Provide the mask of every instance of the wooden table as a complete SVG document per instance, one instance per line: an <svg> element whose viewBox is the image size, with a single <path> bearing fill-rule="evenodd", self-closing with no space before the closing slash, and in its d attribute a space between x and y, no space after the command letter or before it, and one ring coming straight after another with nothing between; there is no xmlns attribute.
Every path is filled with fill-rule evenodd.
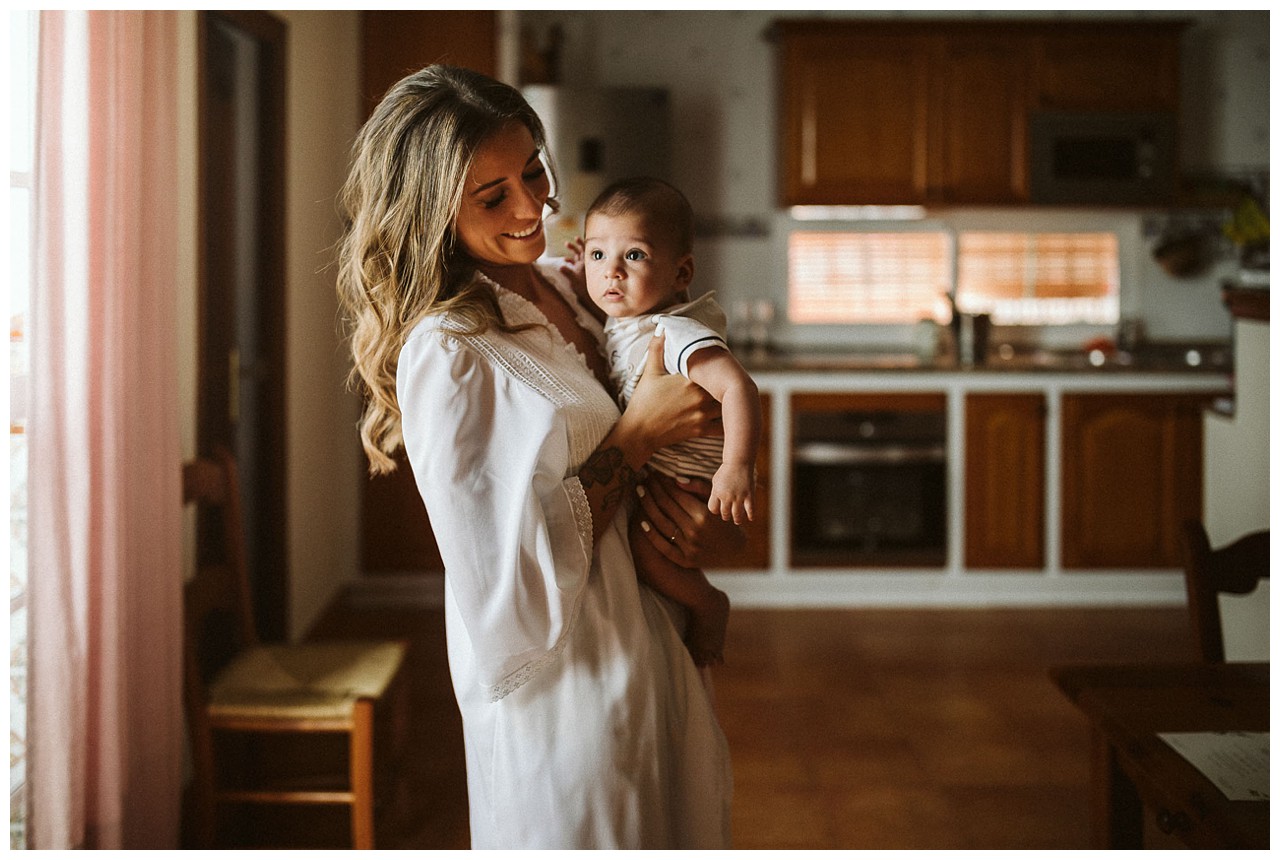
<svg viewBox="0 0 1280 860"><path fill-rule="evenodd" d="M1269 848L1269 802L1229 801L1209 779L1157 736L1160 732L1269 731L1269 663L1233 664L1072 666L1054 667L1049 675L1089 719L1093 731L1092 809L1094 849L1143 847L1144 817L1151 815L1158 829L1193 848Z"/></svg>

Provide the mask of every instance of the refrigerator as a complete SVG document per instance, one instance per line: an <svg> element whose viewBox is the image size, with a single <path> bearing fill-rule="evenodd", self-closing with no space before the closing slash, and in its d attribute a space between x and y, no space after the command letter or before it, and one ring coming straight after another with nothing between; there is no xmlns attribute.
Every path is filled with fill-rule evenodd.
<svg viewBox="0 0 1280 860"><path fill-rule="evenodd" d="M598 193L614 180L643 174L671 181L671 114L669 93L666 89L646 87L616 87L594 88L541 84L524 86L522 93L543 122L558 181L553 191L562 204L559 213L546 218L548 256L561 256L568 241L582 233L585 212Z"/></svg>

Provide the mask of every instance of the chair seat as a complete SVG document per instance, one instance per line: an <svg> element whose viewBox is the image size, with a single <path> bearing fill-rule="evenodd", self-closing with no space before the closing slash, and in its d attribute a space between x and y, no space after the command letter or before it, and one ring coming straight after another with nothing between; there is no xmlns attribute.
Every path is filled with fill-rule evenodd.
<svg viewBox="0 0 1280 860"><path fill-rule="evenodd" d="M358 699L380 697L391 682L404 659L405 645L400 642L333 641L260 646L248 650L237 656L215 679L209 689L209 717L215 720L236 718L333 720L350 718Z"/></svg>

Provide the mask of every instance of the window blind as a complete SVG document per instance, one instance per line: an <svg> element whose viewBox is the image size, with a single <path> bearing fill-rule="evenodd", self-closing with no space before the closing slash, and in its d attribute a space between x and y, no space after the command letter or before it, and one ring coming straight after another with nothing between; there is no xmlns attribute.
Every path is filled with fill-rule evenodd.
<svg viewBox="0 0 1280 860"><path fill-rule="evenodd" d="M959 234L957 264L957 305L966 313L990 313L997 324L1115 323L1118 319L1119 253L1117 236L1108 232L1081 233L965 232Z"/></svg>
<svg viewBox="0 0 1280 860"><path fill-rule="evenodd" d="M789 238L789 279L788 316L793 323L828 324L913 322L922 318L945 319L945 296L950 290L951 237L946 232L843 232L794 231Z"/></svg>
<svg viewBox="0 0 1280 860"><path fill-rule="evenodd" d="M1119 318L1119 243L1115 233L961 231L954 243L949 231L852 232L800 230L790 233L788 255L788 317L793 324L903 324L926 318L944 322L951 316L945 296L952 292L953 262L957 305L965 313L988 313L999 325L1114 324Z"/></svg>

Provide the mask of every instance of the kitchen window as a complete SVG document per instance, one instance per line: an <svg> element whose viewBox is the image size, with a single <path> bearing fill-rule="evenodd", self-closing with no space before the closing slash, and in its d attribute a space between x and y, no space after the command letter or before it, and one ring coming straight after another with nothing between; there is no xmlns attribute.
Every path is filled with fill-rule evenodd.
<svg viewBox="0 0 1280 860"><path fill-rule="evenodd" d="M1002 230L957 230L945 227L921 230L794 230L788 240L788 317L792 324L904 324L926 318L945 323L951 315L948 295L953 295L961 312L990 314L997 325L1115 324L1119 318L1119 242L1115 232L1022 232Z"/></svg>
<svg viewBox="0 0 1280 860"><path fill-rule="evenodd" d="M952 237L946 232L841 232L797 231L790 234L788 255L789 275L788 315L792 323L840 324L845 323L894 323L927 318L946 319L945 295L950 291Z"/></svg>

